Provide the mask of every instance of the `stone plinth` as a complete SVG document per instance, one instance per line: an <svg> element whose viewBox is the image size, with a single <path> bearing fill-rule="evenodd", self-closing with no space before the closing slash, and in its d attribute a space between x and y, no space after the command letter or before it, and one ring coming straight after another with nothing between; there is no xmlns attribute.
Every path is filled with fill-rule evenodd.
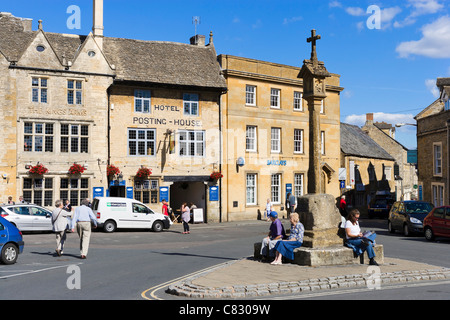
<svg viewBox="0 0 450 320"><path fill-rule="evenodd" d="M316 267L321 266L344 265L359 264L363 263L368 264L367 252L357 258L351 249L342 245L340 246L334 246L323 248L308 248L302 247L294 250L294 260L289 262L299 265ZM378 244L374 246L374 251L376 255L375 259L379 265L384 263L384 246ZM254 243L254 257L257 261L262 258L260 254L261 247L261 243Z"/></svg>
<svg viewBox="0 0 450 320"><path fill-rule="evenodd" d="M303 247L314 248L319 248L337 245L342 245L343 241L338 234L339 229L339 225L341 222L341 216L335 204L335 200L332 195L324 194L311 194L305 196L299 197L297 201L298 205L296 210L300 217L300 222L304 225L305 231L303 245Z"/></svg>

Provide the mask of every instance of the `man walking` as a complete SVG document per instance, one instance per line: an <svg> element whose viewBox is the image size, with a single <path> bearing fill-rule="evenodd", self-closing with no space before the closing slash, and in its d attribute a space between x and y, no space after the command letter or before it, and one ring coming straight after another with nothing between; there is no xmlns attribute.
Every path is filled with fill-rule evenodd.
<svg viewBox="0 0 450 320"><path fill-rule="evenodd" d="M80 238L80 247L81 259L86 259L89 247L91 232L91 220L94 224L95 228L97 227L97 220L92 210L89 206L89 201L90 200L86 199L81 202L82 205L76 209L72 221L72 231L73 233L76 225L77 229L77 232Z"/></svg>
<svg viewBox="0 0 450 320"><path fill-rule="evenodd" d="M64 246L66 239L66 231L68 222L67 218L71 214L63 209L63 204L61 200L57 200L55 204L55 209L52 213L52 220L53 230L56 235L56 252L59 257L63 254Z"/></svg>

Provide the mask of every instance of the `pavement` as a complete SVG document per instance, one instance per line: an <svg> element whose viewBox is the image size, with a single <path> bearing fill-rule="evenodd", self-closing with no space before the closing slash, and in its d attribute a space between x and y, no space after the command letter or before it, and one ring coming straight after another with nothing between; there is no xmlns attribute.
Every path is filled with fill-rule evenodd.
<svg viewBox="0 0 450 320"><path fill-rule="evenodd" d="M384 263L376 267L358 264L335 266L327 266L313 267L290 264L274 265L256 260L252 257L228 262L184 278L178 282L172 284L167 287L166 293L186 298L199 299L246 299L288 294L296 294L306 292L347 288L359 288L378 289L384 285L388 285L418 282L450 280L450 269L417 262L393 258L384 257ZM253 252L253 243L249 247L249 252Z"/></svg>

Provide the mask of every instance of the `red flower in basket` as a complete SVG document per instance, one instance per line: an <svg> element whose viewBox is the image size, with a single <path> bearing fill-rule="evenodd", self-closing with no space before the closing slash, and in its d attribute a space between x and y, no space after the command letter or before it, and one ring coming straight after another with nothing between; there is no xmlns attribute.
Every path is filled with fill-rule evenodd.
<svg viewBox="0 0 450 320"><path fill-rule="evenodd" d="M38 165L31 167L28 173L31 174L43 175L47 173L48 173L48 169L42 164L38 164Z"/></svg>
<svg viewBox="0 0 450 320"><path fill-rule="evenodd" d="M119 168L113 165L108 165L107 168L107 176L110 177L120 174L120 172Z"/></svg>
<svg viewBox="0 0 450 320"><path fill-rule="evenodd" d="M81 165L77 164L73 164L69 169L68 173L71 174L81 174L85 172L85 168Z"/></svg>
<svg viewBox="0 0 450 320"><path fill-rule="evenodd" d="M210 178L214 180L218 180L222 178L224 176L220 173L222 172L213 172L210 176Z"/></svg>
<svg viewBox="0 0 450 320"><path fill-rule="evenodd" d="M144 167L142 168L141 168L137 171L136 176L138 178L144 178L144 179L148 177L152 174L152 170L145 167Z"/></svg>

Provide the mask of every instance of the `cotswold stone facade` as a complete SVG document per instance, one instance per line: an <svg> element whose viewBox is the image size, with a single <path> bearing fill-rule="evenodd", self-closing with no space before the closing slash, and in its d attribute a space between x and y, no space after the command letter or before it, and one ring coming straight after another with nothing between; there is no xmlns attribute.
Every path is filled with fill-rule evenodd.
<svg viewBox="0 0 450 320"><path fill-rule="evenodd" d="M0 95L2 136L0 163L2 174L5 178L0 185L1 202L6 202L7 197L11 195L16 202L22 194L26 201L45 206L53 206L56 199L70 199L74 206L79 205L80 199L92 196L92 188L106 182L108 109L108 101L106 89L113 83L113 69L101 55L101 51L92 35L85 37L44 33L41 22L37 31L31 31L28 25L30 21L2 13L0 17ZM44 176L29 174L30 167L41 164L49 170ZM75 162L85 167L85 172L80 175L68 175L69 169ZM89 52L97 52L95 56L89 56Z"/></svg>
<svg viewBox="0 0 450 320"><path fill-rule="evenodd" d="M422 199L431 202L436 206L449 205L449 182L450 180L448 143L450 135L449 130L450 112L445 109L445 104L438 99L416 116L418 127L417 134L419 185L422 190Z"/></svg>
<svg viewBox="0 0 450 320"><path fill-rule="evenodd" d="M223 204L228 220L255 219L259 211L263 214L268 198L272 202L276 211L284 210L286 196L289 191L299 197L307 193L307 180L309 165L309 115L308 106L303 97L303 80L299 79L300 67L291 66L221 54L218 58L227 81L228 91L221 101L225 120L224 127L226 134L224 138L224 163L225 171L224 182L226 190L222 190ZM340 85L339 75L334 74L326 81L327 95L320 115L322 144L322 157L321 168L323 192L339 197L338 173L340 154L340 93L343 89Z"/></svg>

